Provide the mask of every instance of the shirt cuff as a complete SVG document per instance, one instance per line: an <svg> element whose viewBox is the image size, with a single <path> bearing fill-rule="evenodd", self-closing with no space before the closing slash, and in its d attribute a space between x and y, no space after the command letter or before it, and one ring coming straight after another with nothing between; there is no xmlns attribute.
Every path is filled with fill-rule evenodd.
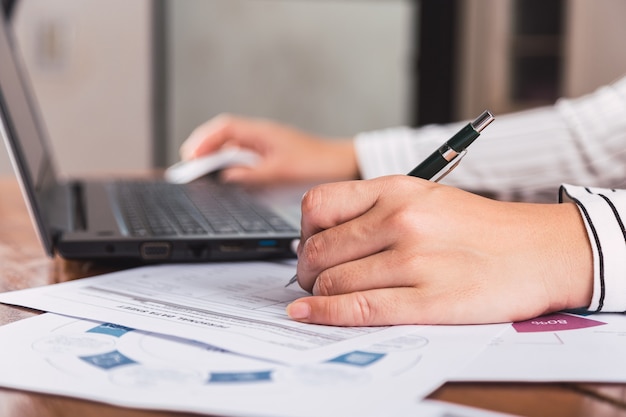
<svg viewBox="0 0 626 417"><path fill-rule="evenodd" d="M576 203L583 218L593 253L594 270L594 283L592 300L587 310L597 312L626 312L626 232L623 224L626 219L626 190L620 190L582 187L565 184L560 187L560 202L569 201Z"/></svg>

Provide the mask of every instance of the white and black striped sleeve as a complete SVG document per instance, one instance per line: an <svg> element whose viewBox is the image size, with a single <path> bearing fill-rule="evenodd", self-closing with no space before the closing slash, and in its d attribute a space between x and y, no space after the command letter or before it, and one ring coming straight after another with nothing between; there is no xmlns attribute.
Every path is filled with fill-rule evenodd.
<svg viewBox="0 0 626 417"><path fill-rule="evenodd" d="M584 220L593 253L594 267L594 284L592 300L588 310L598 312L626 312L626 232L625 228L626 216L626 190L606 189L564 185L561 188L560 201L572 201L576 203Z"/></svg>

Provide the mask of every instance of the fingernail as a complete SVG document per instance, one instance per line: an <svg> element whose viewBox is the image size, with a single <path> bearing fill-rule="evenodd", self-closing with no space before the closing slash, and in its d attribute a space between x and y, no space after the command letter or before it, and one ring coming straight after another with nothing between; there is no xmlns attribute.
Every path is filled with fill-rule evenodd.
<svg viewBox="0 0 626 417"><path fill-rule="evenodd" d="M287 306L287 313L289 317L295 320L300 320L307 319L309 316L311 311L310 307L307 303L301 302L294 302Z"/></svg>

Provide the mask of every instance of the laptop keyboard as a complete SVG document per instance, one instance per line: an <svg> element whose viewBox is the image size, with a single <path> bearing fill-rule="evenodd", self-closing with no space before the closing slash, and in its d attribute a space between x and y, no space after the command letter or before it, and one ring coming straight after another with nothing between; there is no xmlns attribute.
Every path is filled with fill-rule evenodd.
<svg viewBox="0 0 626 417"><path fill-rule="evenodd" d="M200 181L182 185L157 182L152 183L140 182L123 182L116 184L118 203L130 234L136 236L198 235L205 234L221 235L297 232L297 230L277 214L253 201L249 196L235 188L225 186L209 181Z"/></svg>

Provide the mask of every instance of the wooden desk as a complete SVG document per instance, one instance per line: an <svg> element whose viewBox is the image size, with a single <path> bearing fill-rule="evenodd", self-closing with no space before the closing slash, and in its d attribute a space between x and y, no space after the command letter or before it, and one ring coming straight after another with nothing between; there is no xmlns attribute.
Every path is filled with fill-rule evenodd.
<svg viewBox="0 0 626 417"><path fill-rule="evenodd" d="M594 384L544 384L450 383L433 393L430 398L526 416L543 417L601 416L626 417L626 385ZM45 285L84 277L119 269L120 266L68 261L57 258L51 259L47 258L39 242L29 218L16 181L9 177L0 179L0 292ZM95 416L128 417L151 416L181 416L189 414L151 412L114 407L97 403L49 395L45 395L0 388L0 417L13 416L26 417ZM28 309L16 308L0 304L0 325L30 317L39 313Z"/></svg>

